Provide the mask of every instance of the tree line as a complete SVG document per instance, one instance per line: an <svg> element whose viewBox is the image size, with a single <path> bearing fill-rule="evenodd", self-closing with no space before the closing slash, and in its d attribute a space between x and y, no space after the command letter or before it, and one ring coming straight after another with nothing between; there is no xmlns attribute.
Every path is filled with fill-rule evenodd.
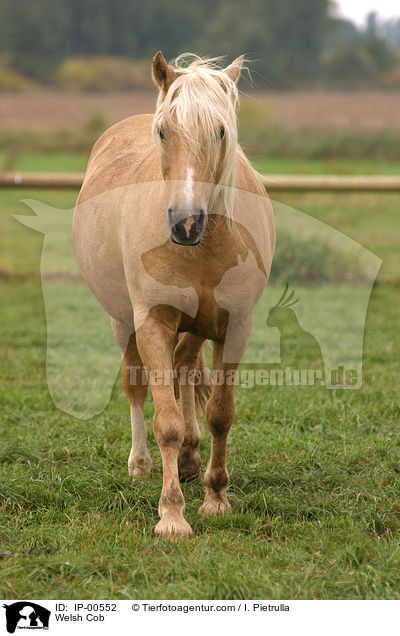
<svg viewBox="0 0 400 636"><path fill-rule="evenodd" d="M391 69L398 64L398 56L384 38L376 32L362 33L348 21L331 18L331 0L226 0L203 0L195 2L180 0L79 0L0 0L0 53L14 68L28 77L45 79L61 61L69 57L84 56L111 56L135 59L150 58L160 47L168 59L186 51L209 55L225 55L231 59L244 51L253 62L252 68L257 85L281 86L301 82L325 73L334 78L343 71L349 74L349 60L355 61L357 74ZM342 60L339 54L346 52Z"/></svg>

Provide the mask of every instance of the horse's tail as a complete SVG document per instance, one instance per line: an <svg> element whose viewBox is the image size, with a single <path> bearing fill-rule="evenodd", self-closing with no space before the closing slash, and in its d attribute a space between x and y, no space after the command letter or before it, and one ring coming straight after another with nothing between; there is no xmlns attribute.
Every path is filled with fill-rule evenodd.
<svg viewBox="0 0 400 636"><path fill-rule="evenodd" d="M202 348L198 369L200 372L200 382L196 382L195 387L195 392L196 410L200 411L204 411L206 403L211 393L212 384L211 377L211 373L206 363L204 354L204 350Z"/></svg>

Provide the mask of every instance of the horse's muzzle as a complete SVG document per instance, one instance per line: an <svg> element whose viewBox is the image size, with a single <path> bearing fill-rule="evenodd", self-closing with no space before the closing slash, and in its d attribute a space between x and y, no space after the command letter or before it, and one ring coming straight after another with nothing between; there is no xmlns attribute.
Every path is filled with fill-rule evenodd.
<svg viewBox="0 0 400 636"><path fill-rule="evenodd" d="M207 212L202 209L196 209L190 212L188 211L180 211L169 207L167 215L168 225L170 232L170 237L173 242L180 245L192 246L196 245L201 241L207 222Z"/></svg>

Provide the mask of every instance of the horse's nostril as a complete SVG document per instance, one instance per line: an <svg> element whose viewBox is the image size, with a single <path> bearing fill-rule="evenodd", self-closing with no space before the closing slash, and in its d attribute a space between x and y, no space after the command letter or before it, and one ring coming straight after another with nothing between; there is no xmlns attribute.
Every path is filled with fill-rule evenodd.
<svg viewBox="0 0 400 636"><path fill-rule="evenodd" d="M201 208L195 208L191 210L180 210L179 208L171 207L167 209L167 221L171 236L171 240L176 243L191 245L195 245L199 242L204 231L207 220L207 212Z"/></svg>
<svg viewBox="0 0 400 636"><path fill-rule="evenodd" d="M199 230L204 225L205 219L206 218L205 211L202 209L198 209L192 216L192 218L194 218L196 225L196 226Z"/></svg>

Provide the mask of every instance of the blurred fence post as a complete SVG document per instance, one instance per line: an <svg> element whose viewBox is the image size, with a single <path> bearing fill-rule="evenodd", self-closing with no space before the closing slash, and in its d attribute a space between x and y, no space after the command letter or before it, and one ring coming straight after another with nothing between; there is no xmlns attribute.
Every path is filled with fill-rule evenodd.
<svg viewBox="0 0 400 636"><path fill-rule="evenodd" d="M275 175L261 175L262 182L268 192L281 191L324 191L361 192L400 192L400 177L379 175L375 176L325 175ZM18 187L25 188L60 189L79 189L83 183L84 173L76 173L0 172L0 188L14 188Z"/></svg>

